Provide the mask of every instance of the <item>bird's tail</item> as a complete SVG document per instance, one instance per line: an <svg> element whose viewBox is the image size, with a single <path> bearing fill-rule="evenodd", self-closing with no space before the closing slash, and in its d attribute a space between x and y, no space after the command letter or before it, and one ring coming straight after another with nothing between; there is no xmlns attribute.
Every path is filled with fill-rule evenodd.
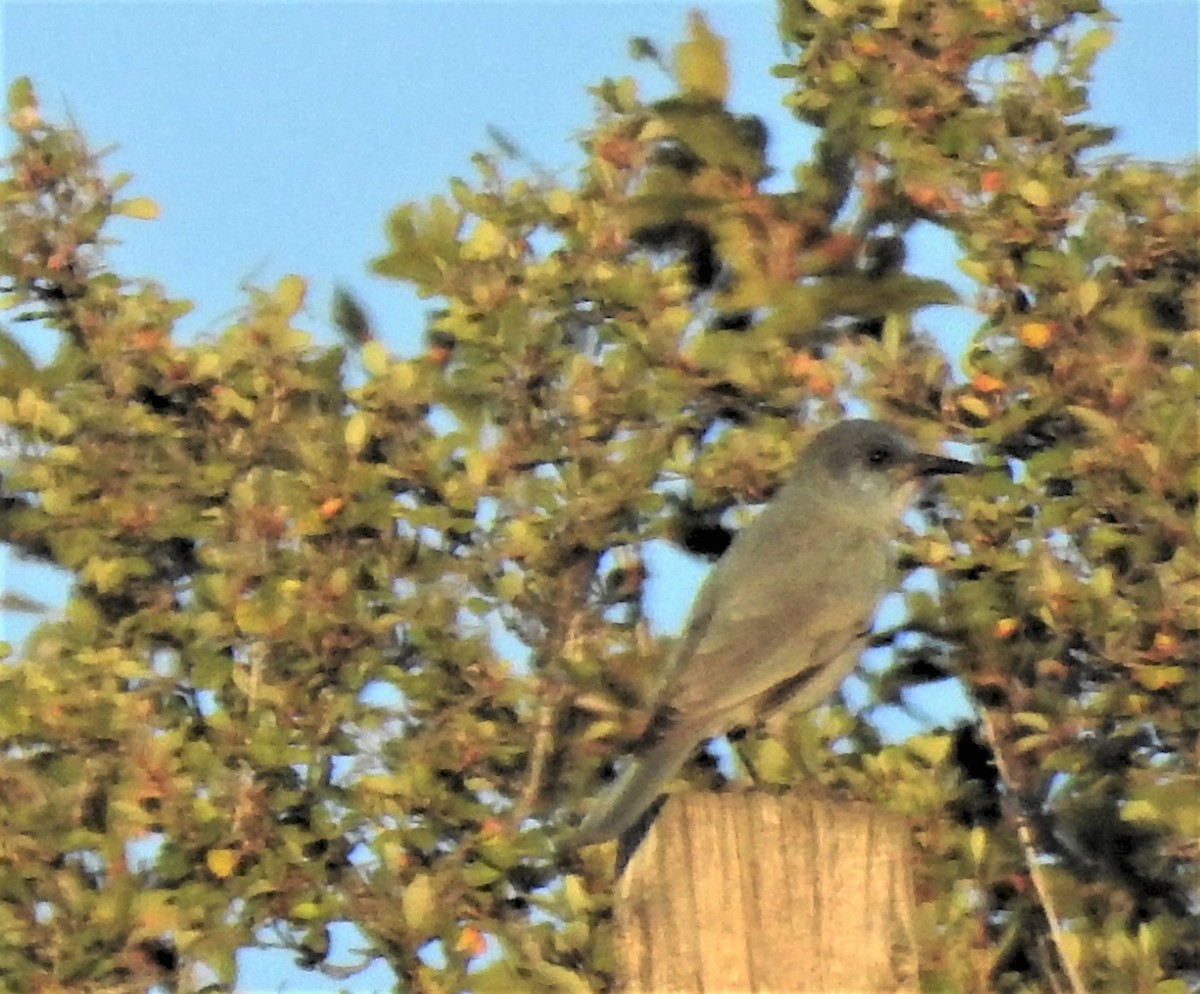
<svg viewBox="0 0 1200 994"><path fill-rule="evenodd" d="M631 759L628 767L611 787L600 797L570 841L576 846L589 845L620 837L649 809L667 784L696 748L697 739L690 736L672 735L657 743L644 754Z"/></svg>

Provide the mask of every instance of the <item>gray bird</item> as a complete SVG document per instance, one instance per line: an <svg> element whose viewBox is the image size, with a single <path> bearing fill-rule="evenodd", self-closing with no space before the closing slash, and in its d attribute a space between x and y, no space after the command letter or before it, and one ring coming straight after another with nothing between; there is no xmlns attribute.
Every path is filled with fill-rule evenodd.
<svg viewBox="0 0 1200 994"><path fill-rule="evenodd" d="M591 810L572 840L577 846L620 837L643 817L669 781L704 740L760 720L785 705L798 710L811 709L830 696L857 663L877 604L889 586L890 548L900 516L925 476L970 471L972 464L920 452L894 428L871 420L847 420L824 431L803 451L794 474L755 520L739 533L703 583L683 635L665 671L648 728L634 747L627 769Z"/></svg>

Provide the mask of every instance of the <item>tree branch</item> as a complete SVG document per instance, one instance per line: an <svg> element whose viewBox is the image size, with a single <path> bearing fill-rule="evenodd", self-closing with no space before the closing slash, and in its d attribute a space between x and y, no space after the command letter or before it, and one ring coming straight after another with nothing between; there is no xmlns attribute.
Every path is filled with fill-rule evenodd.
<svg viewBox="0 0 1200 994"><path fill-rule="evenodd" d="M1089 994L1077 966L1067 951L1064 930L1046 879L1038 862L1035 841L1018 787L1013 778L989 713L981 708L981 722L986 740L992 751L997 770L1011 802L1018 838L1022 848L1031 880L1037 893L1048 924L1057 959L1070 987L1071 994Z"/></svg>

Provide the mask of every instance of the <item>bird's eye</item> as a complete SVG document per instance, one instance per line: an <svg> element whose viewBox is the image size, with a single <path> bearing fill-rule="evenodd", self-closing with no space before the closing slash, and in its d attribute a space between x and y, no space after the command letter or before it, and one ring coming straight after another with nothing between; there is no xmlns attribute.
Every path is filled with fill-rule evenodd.
<svg viewBox="0 0 1200 994"><path fill-rule="evenodd" d="M879 446L871 450L868 454L868 462L873 466L879 467L887 465L892 459L893 454L891 449L884 446Z"/></svg>

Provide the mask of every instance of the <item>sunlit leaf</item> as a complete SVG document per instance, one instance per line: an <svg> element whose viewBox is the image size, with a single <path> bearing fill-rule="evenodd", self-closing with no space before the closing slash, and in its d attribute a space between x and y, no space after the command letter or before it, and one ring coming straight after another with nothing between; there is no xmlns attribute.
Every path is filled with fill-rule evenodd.
<svg viewBox="0 0 1200 994"><path fill-rule="evenodd" d="M112 209L113 213L132 218L144 220L153 220L159 216L160 210L156 202L149 198L141 196L114 203Z"/></svg>
<svg viewBox="0 0 1200 994"><path fill-rule="evenodd" d="M675 47L675 73L681 90L689 96L721 103L725 101L729 83L724 41L712 32L701 12L692 11L688 18L688 39Z"/></svg>

